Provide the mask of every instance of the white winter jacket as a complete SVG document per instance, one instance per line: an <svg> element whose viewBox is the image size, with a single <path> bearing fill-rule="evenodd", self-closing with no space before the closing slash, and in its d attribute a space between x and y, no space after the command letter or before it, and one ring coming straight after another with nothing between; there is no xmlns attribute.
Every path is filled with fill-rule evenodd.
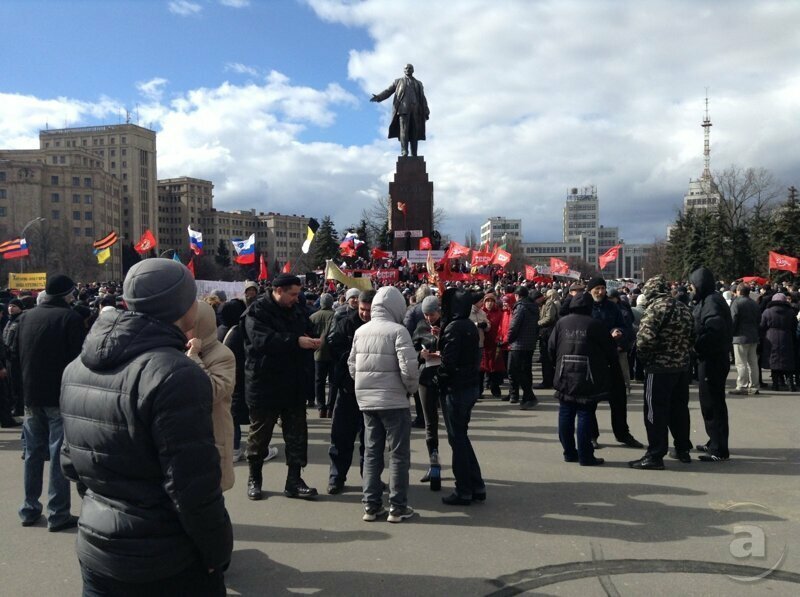
<svg viewBox="0 0 800 597"><path fill-rule="evenodd" d="M418 390L419 365L409 332L402 324L406 308L405 302L400 292L395 287L381 287L372 302L371 320L357 329L348 361L350 373L355 382L355 393L360 410L384 410L410 407L408 395Z"/></svg>

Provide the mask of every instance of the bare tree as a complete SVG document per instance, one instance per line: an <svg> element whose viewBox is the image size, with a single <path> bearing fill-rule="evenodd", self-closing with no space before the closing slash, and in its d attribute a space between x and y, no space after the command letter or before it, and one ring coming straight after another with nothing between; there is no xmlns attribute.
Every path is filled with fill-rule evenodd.
<svg viewBox="0 0 800 597"><path fill-rule="evenodd" d="M771 172L763 168L751 168L744 169L735 165L731 165L725 170L714 175L714 184L721 197L719 212L723 227L730 232L745 226L753 212L762 213L769 209L773 200L780 196L782 189Z"/></svg>
<svg viewBox="0 0 800 597"><path fill-rule="evenodd" d="M667 251L668 244L666 240L662 238L655 240L650 250L645 255L642 266L642 271L645 278L651 277L659 274L666 275L668 270Z"/></svg>

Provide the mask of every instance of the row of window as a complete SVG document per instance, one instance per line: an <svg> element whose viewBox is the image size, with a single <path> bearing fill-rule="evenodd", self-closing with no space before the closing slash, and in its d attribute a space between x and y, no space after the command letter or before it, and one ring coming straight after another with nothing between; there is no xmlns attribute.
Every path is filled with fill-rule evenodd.
<svg viewBox="0 0 800 597"><path fill-rule="evenodd" d="M51 175L51 186L60 186L60 177L57 175ZM92 188L92 177L83 177L83 186L87 188ZM74 188L80 186L80 177L72 177L71 181Z"/></svg>
<svg viewBox="0 0 800 597"><path fill-rule="evenodd" d="M105 138L92 138L92 146L105 146ZM73 139L67 139L64 143L64 147L77 147L77 140ZM81 146L86 147L88 146L88 139L81 139ZM116 138L112 136L109 140L109 145L115 145ZM61 147L61 140L54 140L54 147ZM121 144L125 145L127 141L125 136L121 136ZM45 142L45 148L50 148L50 142Z"/></svg>

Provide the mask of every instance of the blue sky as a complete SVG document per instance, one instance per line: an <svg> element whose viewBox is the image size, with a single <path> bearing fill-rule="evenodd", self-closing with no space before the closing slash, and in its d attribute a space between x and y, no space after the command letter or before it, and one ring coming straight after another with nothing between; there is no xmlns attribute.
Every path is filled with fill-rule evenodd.
<svg viewBox="0 0 800 597"><path fill-rule="evenodd" d="M158 132L158 176L164 178L187 175L214 181L216 207L332 216L339 229L356 223L363 208L387 193L398 151L397 141L385 139L391 103L369 104L370 94L384 89L410 61L424 85L431 110L427 141L421 144L438 204L446 213L444 232L459 240L490 216L521 217L526 241L560 241L562 208L568 188L596 185L601 203L601 224L619 227L626 242L647 242L664 235L689 185L702 171L704 97L708 88L712 123L712 172L734 165L770 169L781 188L800 184L800 62L800 2L769 1L655 0L647 2L604 0L392 0L209 0L69 1L7 0L0 2L0 48L4 75L0 82L0 148L37 148L39 128L117 123L127 107Z"/></svg>

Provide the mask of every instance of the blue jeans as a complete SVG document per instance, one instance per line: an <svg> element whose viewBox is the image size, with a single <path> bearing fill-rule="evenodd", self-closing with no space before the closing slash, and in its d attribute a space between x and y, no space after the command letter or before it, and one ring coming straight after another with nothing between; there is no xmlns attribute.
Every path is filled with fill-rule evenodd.
<svg viewBox="0 0 800 597"><path fill-rule="evenodd" d="M591 443L591 429L597 405L594 401L589 404L583 404L560 401L558 431L565 459L572 460L577 458L580 463L586 464L594 462L594 450ZM578 420L577 431L577 451L575 440L575 421L576 415Z"/></svg>
<svg viewBox="0 0 800 597"><path fill-rule="evenodd" d="M362 501L365 506L378 506L382 504L383 487L381 477L384 467L384 453L387 441L390 455L389 471L390 505L393 509L407 506L407 494L409 481L411 421L410 408L363 411L365 448L363 472L363 496Z"/></svg>
<svg viewBox="0 0 800 597"><path fill-rule="evenodd" d="M64 476L60 467L60 451L63 440L63 422L58 407L33 407L26 408L23 429L23 436L25 444L24 475L24 484L25 500L19 511L19 516L24 521L34 520L41 515L43 507L39 500L42 492L44 463L49 451L50 464L48 494L48 525L53 526L63 523L70 517L71 491L69 482Z"/></svg>
<svg viewBox="0 0 800 597"><path fill-rule="evenodd" d="M468 435L468 427L471 416L471 412L477 400L479 392L478 388L474 386L460 388L448 389L443 405L444 409L443 415L453 459L452 467L455 478L456 494L465 499L472 499L475 494L485 494L486 490L480 467Z"/></svg>

